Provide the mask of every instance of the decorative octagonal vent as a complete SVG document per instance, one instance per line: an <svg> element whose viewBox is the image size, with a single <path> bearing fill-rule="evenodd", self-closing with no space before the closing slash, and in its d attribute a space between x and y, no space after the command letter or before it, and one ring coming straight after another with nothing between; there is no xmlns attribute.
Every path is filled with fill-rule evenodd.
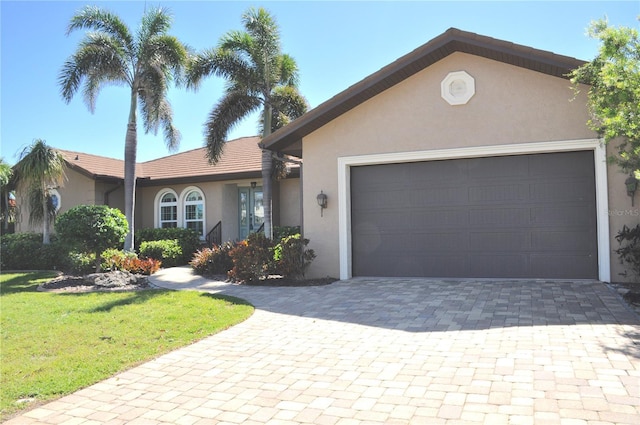
<svg viewBox="0 0 640 425"><path fill-rule="evenodd" d="M472 98L475 93L475 82L474 78L464 71L457 71L455 72L450 72L444 79L441 84L441 97L451 105L462 105L467 103Z"/></svg>

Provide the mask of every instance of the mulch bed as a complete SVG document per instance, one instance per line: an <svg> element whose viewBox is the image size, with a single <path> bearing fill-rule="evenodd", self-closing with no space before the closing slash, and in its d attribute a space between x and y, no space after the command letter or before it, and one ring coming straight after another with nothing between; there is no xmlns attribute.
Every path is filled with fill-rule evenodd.
<svg viewBox="0 0 640 425"><path fill-rule="evenodd" d="M87 284L83 276L78 276L62 275L42 284L38 287L38 291L44 292L69 293L100 292L110 292L131 291L153 289L159 289L150 285L146 277L138 276L138 280L135 284L131 284L114 287L109 287Z"/></svg>

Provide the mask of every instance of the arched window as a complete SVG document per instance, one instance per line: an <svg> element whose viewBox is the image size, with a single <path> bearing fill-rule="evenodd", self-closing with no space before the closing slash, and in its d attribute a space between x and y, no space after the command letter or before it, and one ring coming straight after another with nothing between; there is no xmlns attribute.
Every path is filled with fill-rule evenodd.
<svg viewBox="0 0 640 425"><path fill-rule="evenodd" d="M172 191L167 191L162 194L159 201L158 222L158 227L163 228L175 228L178 224L178 205L176 193Z"/></svg>
<svg viewBox="0 0 640 425"><path fill-rule="evenodd" d="M205 222L204 199L202 192L196 188L188 188L184 197L183 210L184 227L192 229L196 231L202 240L204 237Z"/></svg>
<svg viewBox="0 0 640 425"><path fill-rule="evenodd" d="M48 189L48 194L52 205L57 213L60 210L61 206L61 197L59 191L54 188L50 188L52 189Z"/></svg>

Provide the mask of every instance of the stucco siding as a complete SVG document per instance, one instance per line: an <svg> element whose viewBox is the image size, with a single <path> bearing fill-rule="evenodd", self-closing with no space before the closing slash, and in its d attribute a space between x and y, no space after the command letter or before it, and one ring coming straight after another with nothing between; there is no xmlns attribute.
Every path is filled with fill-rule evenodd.
<svg viewBox="0 0 640 425"><path fill-rule="evenodd" d="M72 169L67 168L65 173L66 177L62 183L57 189L60 196L60 209L57 214L62 214L71 208L78 205L96 205L95 190L95 181ZM42 232L42 225L32 226L29 223L29 212L27 195L23 187L19 187L17 191L17 202L19 209L19 213L16 224L16 232ZM52 222L51 227L52 234L54 231L54 227Z"/></svg>
<svg viewBox="0 0 640 425"><path fill-rule="evenodd" d="M300 226L301 222L300 207L300 178L291 178L283 180L279 181L280 189L279 201L280 207L279 209L280 213L279 221L281 226Z"/></svg>
<svg viewBox="0 0 640 425"><path fill-rule="evenodd" d="M158 195L165 189L172 189L181 200L191 188L196 188L202 191L205 199L205 236L218 222L222 221L222 241L237 240L239 235L238 214L238 189L242 187L250 187L252 182L261 187L261 180L241 180L206 182L191 184L181 184L139 187L137 191L136 210L138 211L136 229L158 227ZM281 181L280 200L280 210L281 214L280 221L283 225L292 226L299 225L300 219L299 186L299 178L293 178ZM178 223L181 228L182 223Z"/></svg>
<svg viewBox="0 0 640 425"><path fill-rule="evenodd" d="M640 194L640 190L636 192L632 206L632 199L626 193L625 181L629 176L622 173L618 167L612 164L608 166L609 207L607 212L609 220L609 226L611 238L611 281L632 281L634 280L620 275L624 272L624 267L620 262L617 255L613 251L619 248L619 243L615 240L615 236L625 225L632 228L636 226L640 221ZM607 148L608 155L614 155L616 151L615 147L617 143L613 142Z"/></svg>
<svg viewBox="0 0 640 425"><path fill-rule="evenodd" d="M318 256L309 270L310 276L339 275L339 250L338 159L346 156L447 149L585 139L592 139L597 137L585 124L588 118L584 93L572 101L574 95L567 80L463 53L454 53L348 112L312 133L303 139L304 171L304 230ZM449 72L465 71L475 79L476 92L466 105L452 106L441 98L441 82ZM321 216L314 196L322 190L328 195L328 207Z"/></svg>

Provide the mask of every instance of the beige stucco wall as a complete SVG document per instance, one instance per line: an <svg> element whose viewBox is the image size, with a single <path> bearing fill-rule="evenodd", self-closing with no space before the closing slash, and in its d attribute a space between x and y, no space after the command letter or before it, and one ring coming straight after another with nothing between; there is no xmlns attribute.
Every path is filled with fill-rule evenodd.
<svg viewBox="0 0 640 425"><path fill-rule="evenodd" d="M76 205L92 205L96 204L95 189L95 181L76 171L68 168L65 173L66 177L62 183L57 189L61 199L59 214L63 213ZM28 202L25 191L18 187L17 194L18 215L16 225L16 232L42 232L42 226L30 226L29 221L29 213ZM50 231L54 231L53 222Z"/></svg>
<svg viewBox="0 0 640 425"><path fill-rule="evenodd" d="M205 234L213 228L218 222L222 220L222 241L238 239L238 187L250 187L251 182L256 182L257 186L261 186L261 179L246 179L244 180L233 180L187 184L140 187L138 188L136 201L138 214L136 224L136 229L153 227L157 226L155 214L157 214L156 201L157 195L167 189L173 189L179 197L184 196L190 187L196 187L203 192L205 199ZM280 223L284 225L295 226L300 224L299 178L292 178L280 181L281 187L279 193L280 215Z"/></svg>
<svg viewBox="0 0 640 425"><path fill-rule="evenodd" d="M279 224L282 226L300 226L301 222L300 207L300 178L289 178L279 182L280 187L279 200L280 211Z"/></svg>
<svg viewBox="0 0 640 425"><path fill-rule="evenodd" d="M304 172L303 187L304 232L317 256L309 270L309 276L339 276L338 202L338 158L348 156L413 151L584 139L592 139L598 136L585 126L588 118L585 93L572 101L573 93L567 80L463 53L455 53L346 113L303 139ZM466 105L452 106L441 98L441 82L449 72L465 71L475 79L476 93ZM618 182L625 179L609 171L609 188L610 208L626 197ZM322 189L328 197L328 207L321 216L315 197ZM619 228L621 220L611 218L611 229ZM628 198L621 205L630 206ZM616 259L611 259L612 268L616 265Z"/></svg>
<svg viewBox="0 0 640 425"><path fill-rule="evenodd" d="M607 172L608 177L609 197L609 207L607 212L610 221L609 226L611 238L611 249L612 253L611 262L611 281L628 281L632 280L621 275L625 270L614 251L620 246L615 239L616 234L625 226L634 227L640 223L640 210L637 205L640 205L640 190L635 193L633 205L631 197L627 196L625 182L629 175L625 174L615 165L609 165ZM608 155L613 156L616 152L615 145L617 143L613 142L607 148Z"/></svg>

